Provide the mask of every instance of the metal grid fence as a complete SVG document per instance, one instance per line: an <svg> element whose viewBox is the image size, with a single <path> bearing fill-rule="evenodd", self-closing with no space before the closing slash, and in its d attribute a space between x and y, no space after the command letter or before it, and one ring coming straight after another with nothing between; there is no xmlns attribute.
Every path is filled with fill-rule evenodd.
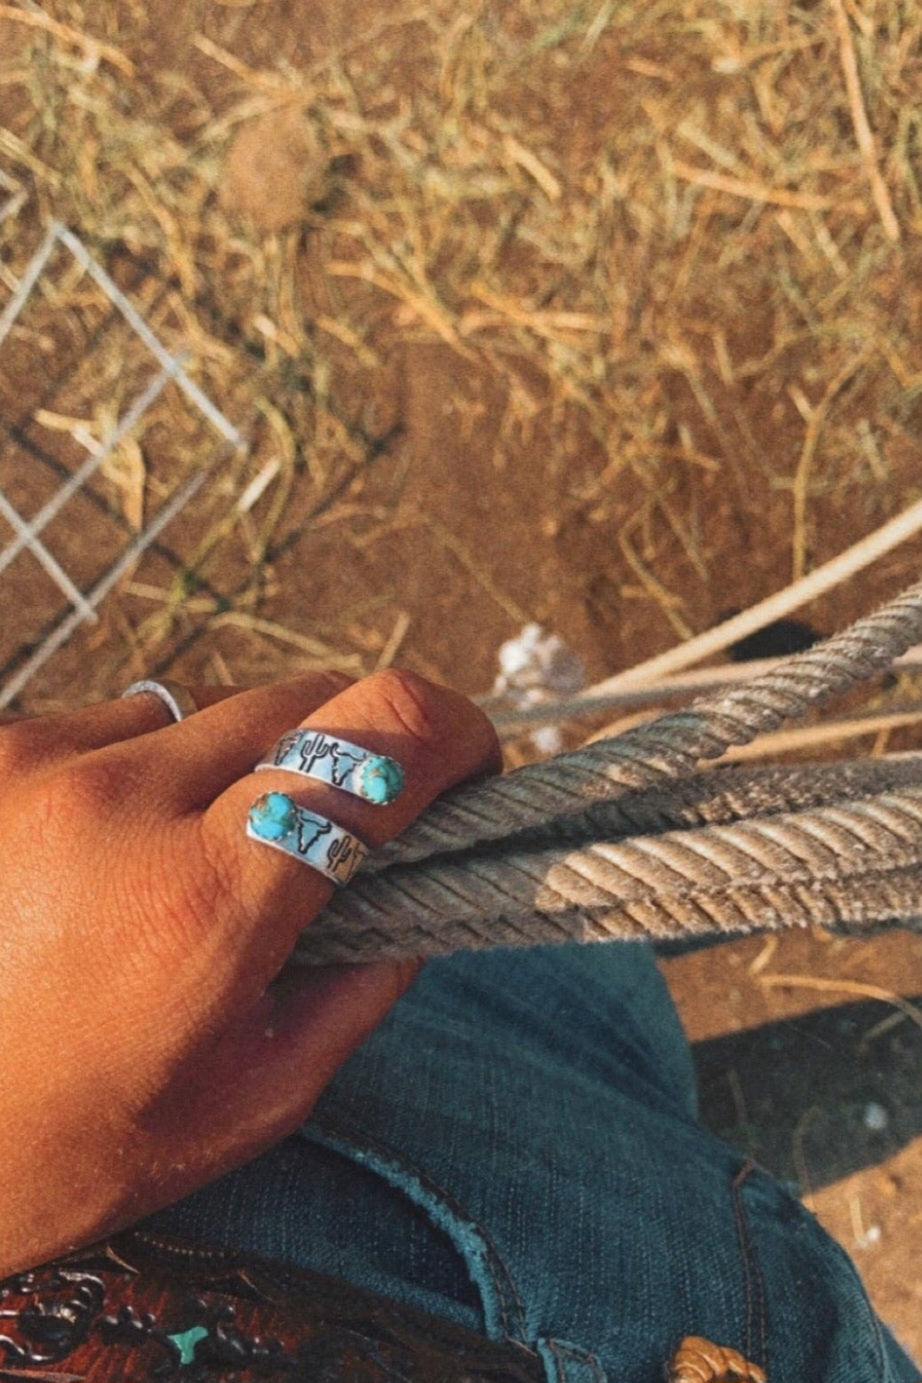
<svg viewBox="0 0 922 1383"><path fill-rule="evenodd" d="M0 169L0 223L17 213L24 204L27 198L27 193L17 182Z"/></svg>
<svg viewBox="0 0 922 1383"><path fill-rule="evenodd" d="M46 531L68 506L119 447L131 436L170 383L218 436L225 450L243 448L243 435L186 372L187 356L169 352L140 312L72 230L54 221L15 285L0 315L0 375L11 398L24 372L24 358L18 358L8 380L4 380L12 338L17 328L25 339L32 335L24 328L37 295L55 302L55 284L60 280L62 249L104 298L157 367L101 438L77 419L70 420L69 439L79 447L78 460L57 468L54 489L36 511L25 516L9 496L9 486L29 481L22 468L30 454L15 446L0 456L0 516L13 535L0 550L0 626L10 618L3 578L17 560L28 553L45 572L44 592L57 591L57 610L40 608L42 631L24 640L0 671L0 709L8 706L83 623L97 623L100 604L202 486L210 467L196 468L167 494L148 523L127 537L122 529L114 552L110 533L106 567L87 584L67 569L66 561L56 554ZM0 174L0 223L20 209L24 195L8 176ZM43 362L25 357L25 374L43 369ZM22 420L6 427L7 437L23 436ZM84 535L91 547L95 541L93 532ZM32 416L41 419L42 411L35 408Z"/></svg>

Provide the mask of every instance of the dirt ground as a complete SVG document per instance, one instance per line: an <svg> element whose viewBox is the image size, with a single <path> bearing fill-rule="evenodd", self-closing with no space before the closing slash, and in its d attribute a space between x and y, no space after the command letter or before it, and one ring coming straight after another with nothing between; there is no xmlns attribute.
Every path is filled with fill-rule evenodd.
<svg viewBox="0 0 922 1383"><path fill-rule="evenodd" d="M390 4L224 0L224 4L50 6L59 30L0 18L0 157L25 206L0 227L8 290L53 214L73 227L144 309L171 350L186 344L199 382L249 436L247 456L219 459L210 483L103 606L100 626L82 628L23 694L19 707L38 712L74 696L105 695L144 672L243 684L326 662L358 674L395 661L477 696L491 690L500 644L533 620L564 637L597 681L784 587L919 497L922 200L918 190L922 32L911 5L492 5L472 0L405 10ZM662 961L698 1061L703 1120L798 1190L858 1263L876 1307L911 1353L922 1351L922 936L896 932L861 941L814 934L752 937ZM57 291L37 295L0 354L0 487L24 513L34 512L80 457L68 418L104 427L92 397L123 405L146 376L142 354L86 284L60 265ZM85 587L192 465L217 456L214 440L170 389L133 451L126 445L47 540ZM915 580L922 546L915 538L801 612L829 633ZM61 598L16 563L1 578L0 672L5 677L58 616ZM858 135L840 14L845 20L877 149L879 186ZM825 752L852 754L919 747L914 727ZM915 689L909 678L871 687L870 704L903 704ZM245 509L240 497L274 466L262 497Z"/></svg>

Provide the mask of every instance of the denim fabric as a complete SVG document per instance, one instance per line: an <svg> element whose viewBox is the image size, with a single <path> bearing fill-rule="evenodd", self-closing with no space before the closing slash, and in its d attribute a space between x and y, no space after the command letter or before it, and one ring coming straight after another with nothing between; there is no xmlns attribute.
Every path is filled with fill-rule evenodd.
<svg viewBox="0 0 922 1383"><path fill-rule="evenodd" d="M163 1231L275 1256L355 1282L499 1339L519 1340L540 1354L550 1383L653 1383L683 1334L700 1334L764 1366L774 1383L920 1383L921 1375L876 1320L852 1263L805 1209L772 1179L697 1125L691 1054L653 957L645 946L617 944L464 953L432 961L389 1016L341 1069L300 1131L257 1160L151 1220Z"/></svg>

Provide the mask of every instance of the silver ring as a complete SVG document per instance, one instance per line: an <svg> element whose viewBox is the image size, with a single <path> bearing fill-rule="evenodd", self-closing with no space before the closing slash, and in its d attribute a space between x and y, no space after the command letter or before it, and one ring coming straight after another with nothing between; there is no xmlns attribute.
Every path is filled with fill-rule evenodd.
<svg viewBox="0 0 922 1383"><path fill-rule="evenodd" d="M257 799L249 809L246 832L248 837L270 846L307 864L338 885L346 885L368 855L368 847L356 837L326 818L299 806L286 794L271 791Z"/></svg>
<svg viewBox="0 0 922 1383"><path fill-rule="evenodd" d="M166 679L158 681L150 679L143 679L133 683L121 693L121 699L145 693L150 693L156 696L167 710L174 721L178 722L197 712L198 708L192 695L186 686L176 681Z"/></svg>
<svg viewBox="0 0 922 1383"><path fill-rule="evenodd" d="M282 769L326 783L377 805L387 805L398 796L404 785L404 770L396 760L370 751L340 738L327 735L320 731L298 729L287 733L280 739L269 757L256 764L256 770Z"/></svg>

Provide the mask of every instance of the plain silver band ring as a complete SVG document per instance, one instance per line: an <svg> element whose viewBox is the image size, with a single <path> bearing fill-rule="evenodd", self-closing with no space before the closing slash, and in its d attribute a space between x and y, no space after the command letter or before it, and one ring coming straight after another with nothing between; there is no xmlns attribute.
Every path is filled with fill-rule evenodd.
<svg viewBox="0 0 922 1383"><path fill-rule="evenodd" d="M121 693L121 699L145 693L150 693L156 696L168 711L173 721L180 721L197 712L198 708L189 689L181 683L171 680L161 680L143 679L133 683Z"/></svg>

